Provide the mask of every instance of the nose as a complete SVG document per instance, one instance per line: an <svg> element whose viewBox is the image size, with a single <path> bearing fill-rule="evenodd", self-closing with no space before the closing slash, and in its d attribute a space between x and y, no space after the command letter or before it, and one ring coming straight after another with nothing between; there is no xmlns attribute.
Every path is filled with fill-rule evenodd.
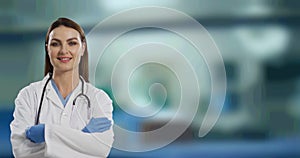
<svg viewBox="0 0 300 158"><path fill-rule="evenodd" d="M60 53L64 54L68 53L69 50L67 44L62 44L61 48Z"/></svg>

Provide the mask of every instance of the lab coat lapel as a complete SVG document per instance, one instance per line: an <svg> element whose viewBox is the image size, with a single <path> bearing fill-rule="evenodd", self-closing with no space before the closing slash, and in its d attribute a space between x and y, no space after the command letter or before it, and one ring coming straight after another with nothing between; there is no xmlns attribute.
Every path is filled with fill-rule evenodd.
<svg viewBox="0 0 300 158"><path fill-rule="evenodd" d="M46 88L45 97L50 100L51 100L54 105L62 109L64 109L64 107L62 103L61 102L61 101L56 93L56 92L53 87L51 83L51 81L49 81ZM44 77L47 78L43 80L45 80L44 84L45 84L48 78L49 77Z"/></svg>
<svg viewBox="0 0 300 158"><path fill-rule="evenodd" d="M78 85L73 91L65 107L65 110L69 111L67 112L73 111L73 102L76 97L82 92L82 86L81 79ZM84 94L86 94L86 83L83 78L84 84Z"/></svg>
<svg viewBox="0 0 300 158"><path fill-rule="evenodd" d="M66 105L66 107L72 107L73 105L73 101L78 94L80 94L81 90L81 85L78 85L73 91Z"/></svg>
<svg viewBox="0 0 300 158"><path fill-rule="evenodd" d="M47 86L46 88L46 92L45 96L52 101L54 105L59 107L60 108L64 110L65 108L58 96L51 83L51 81L50 81ZM73 101L77 95L81 93L81 82L79 82L79 84L74 90L71 95L67 104L65 105L69 107L69 106L71 105L68 105L73 103ZM44 84L45 84L47 80L49 75L48 75L42 80L44 80ZM84 92L85 94L87 90L86 89L86 83L84 79L84 86L85 92Z"/></svg>

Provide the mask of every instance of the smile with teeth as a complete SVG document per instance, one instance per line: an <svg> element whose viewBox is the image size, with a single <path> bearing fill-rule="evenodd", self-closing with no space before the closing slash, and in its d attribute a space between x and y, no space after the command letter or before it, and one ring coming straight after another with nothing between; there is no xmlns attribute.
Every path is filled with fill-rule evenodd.
<svg viewBox="0 0 300 158"><path fill-rule="evenodd" d="M69 57L58 57L57 59L61 61L62 62L67 62L71 60L73 58Z"/></svg>

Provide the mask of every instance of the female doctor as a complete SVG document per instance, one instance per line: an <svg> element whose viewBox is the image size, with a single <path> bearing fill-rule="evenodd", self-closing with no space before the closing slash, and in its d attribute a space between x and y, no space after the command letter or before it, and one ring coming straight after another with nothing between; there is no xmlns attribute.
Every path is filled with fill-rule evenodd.
<svg viewBox="0 0 300 158"><path fill-rule="evenodd" d="M13 149L13 153L15 157L26 157L30 158L51 157L107 157L110 151L113 142L112 117L112 101L106 93L88 83L88 57L87 44L83 30L78 24L71 20L66 18L59 18L50 26L46 35L45 48L46 52L45 59L45 76L43 80L31 84L20 91L15 101L14 120L10 123L11 133L11 141Z"/></svg>

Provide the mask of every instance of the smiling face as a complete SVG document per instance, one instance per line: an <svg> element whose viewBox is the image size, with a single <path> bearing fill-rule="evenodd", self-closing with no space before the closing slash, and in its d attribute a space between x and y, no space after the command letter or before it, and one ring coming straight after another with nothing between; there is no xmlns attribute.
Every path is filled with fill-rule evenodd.
<svg viewBox="0 0 300 158"><path fill-rule="evenodd" d="M64 73L62 72L73 71L79 72L79 67L78 67L80 62L81 56L83 56L85 48L85 43L82 42L79 32L72 28L66 27L62 25L52 30L49 35L49 39L47 45L47 49L51 64L52 64L55 72Z"/></svg>

